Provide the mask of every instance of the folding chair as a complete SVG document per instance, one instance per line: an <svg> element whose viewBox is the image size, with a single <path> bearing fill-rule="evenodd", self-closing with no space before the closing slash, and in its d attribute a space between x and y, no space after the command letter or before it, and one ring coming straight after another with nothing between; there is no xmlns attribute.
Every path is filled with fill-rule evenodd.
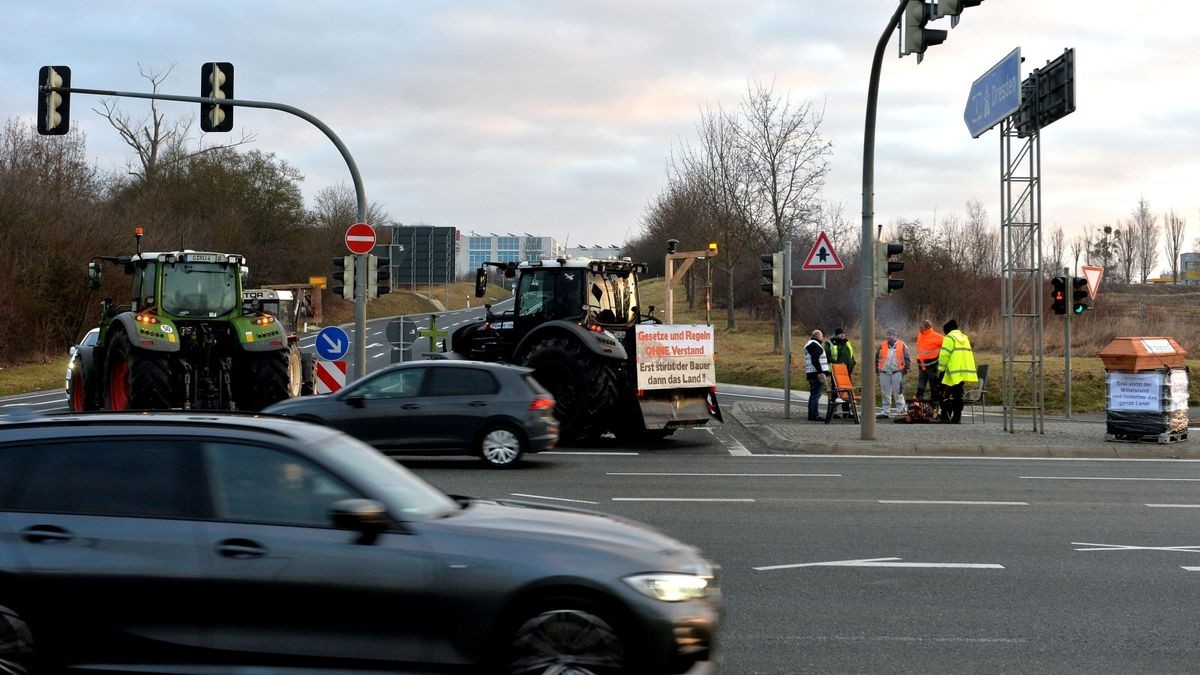
<svg viewBox="0 0 1200 675"><path fill-rule="evenodd" d="M860 394L854 386L846 365L842 363L836 363L832 366L832 384L829 391L829 401L824 422L828 424L832 419L835 409L841 405L836 400L841 399L847 402L851 416L855 423L860 423L858 410L861 399Z"/></svg>
<svg viewBox="0 0 1200 675"><path fill-rule="evenodd" d="M972 388L964 393L963 400L964 406L970 405L971 410L972 424L975 420L975 409L978 405L982 410L980 417L981 422L985 422L986 410L985 400L987 389L987 383L989 366L987 364L977 365L977 374L978 380L972 387Z"/></svg>

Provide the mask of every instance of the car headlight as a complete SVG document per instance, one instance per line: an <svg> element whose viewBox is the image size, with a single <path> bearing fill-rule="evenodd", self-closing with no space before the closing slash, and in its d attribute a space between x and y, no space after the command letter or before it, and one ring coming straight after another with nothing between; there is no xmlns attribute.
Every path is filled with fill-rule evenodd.
<svg viewBox="0 0 1200 675"><path fill-rule="evenodd" d="M706 577L689 574L669 573L649 573L626 577L622 579L629 585L647 596L666 602L678 602L706 597L709 581Z"/></svg>

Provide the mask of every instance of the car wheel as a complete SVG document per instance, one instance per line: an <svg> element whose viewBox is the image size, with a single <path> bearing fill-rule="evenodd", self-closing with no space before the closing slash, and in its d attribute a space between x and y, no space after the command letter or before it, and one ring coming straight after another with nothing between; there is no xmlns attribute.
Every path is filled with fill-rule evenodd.
<svg viewBox="0 0 1200 675"><path fill-rule="evenodd" d="M477 447L477 453L490 467L499 468L511 467L518 462L524 450L524 443L520 434L509 425L494 425L484 429L480 436Z"/></svg>
<svg viewBox="0 0 1200 675"><path fill-rule="evenodd" d="M514 674L551 673L568 673L580 675L602 675L625 672L627 667L625 645L613 623L585 604L563 603L556 607L552 604L528 617L515 631L510 645L507 672Z"/></svg>
<svg viewBox="0 0 1200 675"><path fill-rule="evenodd" d="M33 640L29 627L16 612L4 606L0 606L0 673L24 674L32 672L33 656Z"/></svg>

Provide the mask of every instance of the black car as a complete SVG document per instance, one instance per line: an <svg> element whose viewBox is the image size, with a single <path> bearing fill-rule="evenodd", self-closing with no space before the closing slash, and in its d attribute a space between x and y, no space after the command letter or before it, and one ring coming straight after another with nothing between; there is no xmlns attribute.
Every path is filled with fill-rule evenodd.
<svg viewBox="0 0 1200 675"><path fill-rule="evenodd" d="M502 364L444 360L411 362L387 367L351 384L334 394L287 399L267 407L262 412L296 417L334 427L390 454L401 452L452 454L470 453L481 457L490 467L511 467L525 453L552 449L557 442L559 426L553 414L555 399L533 379L531 369Z"/></svg>
<svg viewBox="0 0 1200 675"><path fill-rule="evenodd" d="M413 670L416 666L502 673L681 672L710 657L721 602L711 565L693 548L629 520L555 508L448 497L365 444L321 426L276 417L166 413L102 413L90 415L0 417L0 672L57 672L65 668L153 672L230 672L238 669Z"/></svg>

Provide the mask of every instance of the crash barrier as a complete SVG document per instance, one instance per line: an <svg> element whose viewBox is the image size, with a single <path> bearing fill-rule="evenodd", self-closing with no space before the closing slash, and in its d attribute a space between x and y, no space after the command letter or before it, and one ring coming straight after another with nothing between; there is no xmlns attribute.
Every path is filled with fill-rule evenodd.
<svg viewBox="0 0 1200 675"><path fill-rule="evenodd" d="M1106 371L1106 441L1144 442L1164 444L1185 441L1188 435L1188 373L1184 363L1187 352L1171 337L1116 337L1099 354Z"/></svg>

